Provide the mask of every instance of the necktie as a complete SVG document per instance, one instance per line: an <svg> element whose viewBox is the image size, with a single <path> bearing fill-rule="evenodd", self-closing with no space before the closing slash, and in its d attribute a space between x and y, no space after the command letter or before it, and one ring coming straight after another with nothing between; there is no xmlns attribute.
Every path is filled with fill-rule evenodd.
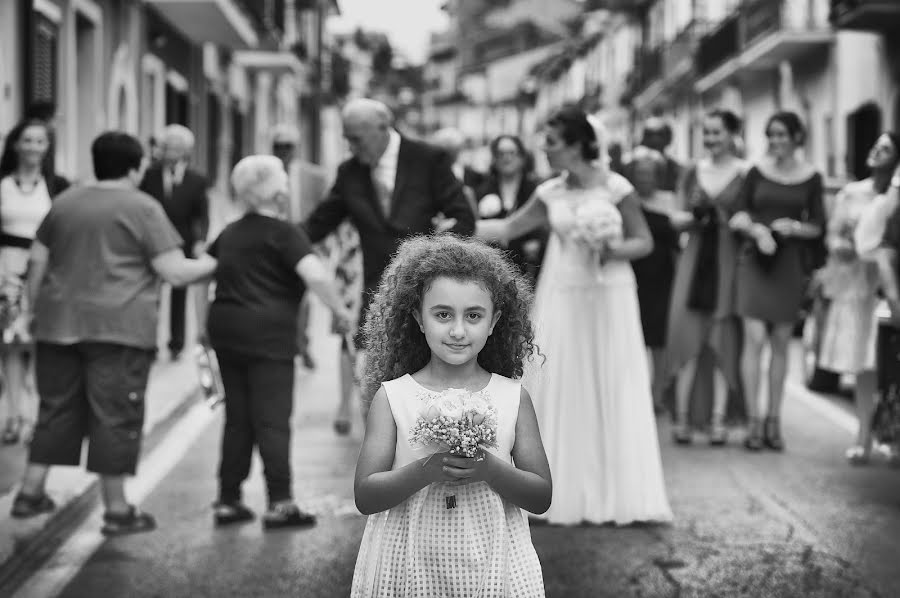
<svg viewBox="0 0 900 598"><path fill-rule="evenodd" d="M166 199L171 198L173 189L176 183L175 179L176 175L174 166L166 169L164 173L163 179L164 187L164 192Z"/></svg>

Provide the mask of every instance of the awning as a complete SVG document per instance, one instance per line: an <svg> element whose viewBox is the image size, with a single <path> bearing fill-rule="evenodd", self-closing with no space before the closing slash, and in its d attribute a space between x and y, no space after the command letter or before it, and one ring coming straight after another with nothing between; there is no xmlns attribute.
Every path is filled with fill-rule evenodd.
<svg viewBox="0 0 900 598"><path fill-rule="evenodd" d="M161 15L190 40L195 43L209 42L234 49L257 47L259 40L252 22L234 0L146 0L147 4L155 8Z"/></svg>
<svg viewBox="0 0 900 598"><path fill-rule="evenodd" d="M305 72L305 65L293 52L285 51L240 50L233 54L233 63L249 71L265 71L277 76L287 74L302 76Z"/></svg>

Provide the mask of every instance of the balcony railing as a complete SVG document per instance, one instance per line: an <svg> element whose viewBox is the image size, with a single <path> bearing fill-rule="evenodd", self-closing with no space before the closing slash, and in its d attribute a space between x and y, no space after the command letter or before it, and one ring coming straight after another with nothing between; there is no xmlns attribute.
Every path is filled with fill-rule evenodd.
<svg viewBox="0 0 900 598"><path fill-rule="evenodd" d="M705 75L711 72L717 67L738 54L742 47L740 31L740 14L736 12L729 16L713 31L701 39L698 45L696 60L697 70L700 75Z"/></svg>
<svg viewBox="0 0 900 598"><path fill-rule="evenodd" d="M639 94L644 90L655 82L663 79L663 57L665 46L661 45L643 51L638 53L638 59L635 86L635 92Z"/></svg>
<svg viewBox="0 0 900 598"><path fill-rule="evenodd" d="M662 67L667 78L678 74L682 71L690 68L701 36L707 31L708 25L705 21L693 20L685 27L679 33L667 46L663 56Z"/></svg>
<svg viewBox="0 0 900 598"><path fill-rule="evenodd" d="M830 21L836 26L842 28L889 32L896 32L900 27L900 3L896 0L830 0Z"/></svg>

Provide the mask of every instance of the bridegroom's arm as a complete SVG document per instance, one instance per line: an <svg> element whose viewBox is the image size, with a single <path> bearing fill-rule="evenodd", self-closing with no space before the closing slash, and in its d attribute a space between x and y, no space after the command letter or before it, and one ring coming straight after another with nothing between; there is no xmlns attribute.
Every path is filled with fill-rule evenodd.
<svg viewBox="0 0 900 598"><path fill-rule="evenodd" d="M436 212L442 213L446 219L455 219L456 223L449 231L464 236L471 236L475 230L475 216L465 194L463 185L451 170L451 161L440 154L436 157L431 177L432 195Z"/></svg>
<svg viewBox="0 0 900 598"><path fill-rule="evenodd" d="M325 200L318 205L302 225L311 242L316 243L322 240L336 229L347 217L348 213L341 185L342 176L346 176L340 167L336 179Z"/></svg>

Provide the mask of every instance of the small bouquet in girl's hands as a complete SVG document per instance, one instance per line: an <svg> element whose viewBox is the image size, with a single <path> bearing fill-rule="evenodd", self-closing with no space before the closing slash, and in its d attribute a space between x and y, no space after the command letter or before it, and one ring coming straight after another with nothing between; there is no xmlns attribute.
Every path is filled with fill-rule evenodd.
<svg viewBox="0 0 900 598"><path fill-rule="evenodd" d="M610 241L622 238L623 232L621 214L616 206L606 201L595 200L585 202L575 209L575 224L570 234L572 239L594 250L604 250Z"/></svg>
<svg viewBox="0 0 900 598"><path fill-rule="evenodd" d="M423 400L423 404L416 421L409 432L409 442L411 446L429 448L436 452L448 452L459 457L480 458L484 448L497 448L497 417L496 410L485 391L471 392L464 389L451 389L438 393L429 393Z"/></svg>

